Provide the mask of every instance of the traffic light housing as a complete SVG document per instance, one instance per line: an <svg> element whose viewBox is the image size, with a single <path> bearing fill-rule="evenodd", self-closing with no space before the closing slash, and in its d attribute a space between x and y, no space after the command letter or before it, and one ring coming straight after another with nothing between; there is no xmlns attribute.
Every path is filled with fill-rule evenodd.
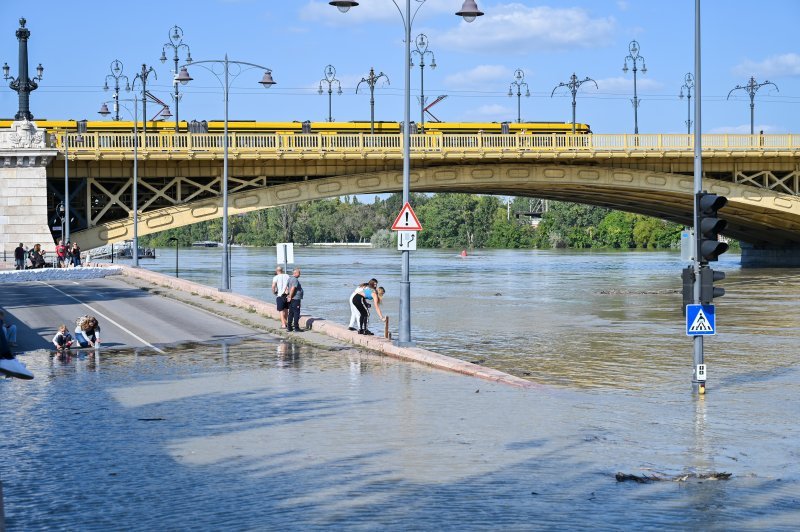
<svg viewBox="0 0 800 532"><path fill-rule="evenodd" d="M714 287L714 282L725 279L725 273L720 271L716 271L706 266L701 268L700 273L700 300L701 304L708 305L713 304L713 299L716 297L722 297L725 293L725 289L720 287Z"/></svg>
<svg viewBox="0 0 800 532"><path fill-rule="evenodd" d="M698 221L697 233L698 261L702 264L718 260L719 255L727 251L729 247L727 243L720 242L718 238L720 233L727 225L727 221L719 218L717 211L725 206L728 201L726 197L706 192L699 192L696 199L697 203Z"/></svg>

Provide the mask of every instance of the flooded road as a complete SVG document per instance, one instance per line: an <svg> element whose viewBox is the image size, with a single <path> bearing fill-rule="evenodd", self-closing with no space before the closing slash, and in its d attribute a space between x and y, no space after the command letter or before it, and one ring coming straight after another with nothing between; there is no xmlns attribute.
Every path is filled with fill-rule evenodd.
<svg viewBox="0 0 800 532"><path fill-rule="evenodd" d="M2 473L9 530L170 530L174 529L301 530L331 527L349 529L547 529L568 524L573 528L654 529L793 529L800 511L796 425L785 413L798 408L794 370L765 379L731 381L707 397L694 401L681 384L668 393L619 393L551 388L524 391L355 352L325 352L277 340L226 346L187 346L165 355L136 355L122 351L64 360L29 355L28 363L38 377L33 381L0 381L3 403L0 420L4 432ZM707 471L733 472L731 480L642 483L617 483L615 473L671 475ZM765 388L783 385L787 393L780 405L769 399Z"/></svg>
<svg viewBox="0 0 800 532"><path fill-rule="evenodd" d="M800 282L792 270L739 270L735 255L720 262L728 295L718 300L718 336L706 340L710 393L698 399L690 393L691 347L679 309L680 262L673 253L496 251L460 259L455 252L420 251L412 257L413 335L421 346L507 371L547 385L527 392L350 350L327 351L280 341L247 341L226 347L209 344L172 348L164 355L144 355L121 351L63 361L31 354L26 361L38 377L32 382L0 381L3 465L7 517L11 530L204 529L483 529L537 530L564 527L611 529L796 529L800 516L800 351L798 340ZM296 250L310 313L346 322L346 299L356 281L377 277L388 290L386 309L396 325L399 257L391 250ZM238 248L233 251L233 290L267 299L275 251ZM218 284L218 250L181 250L181 276L213 285ZM637 483L615 481L615 473L671 477L693 473L729 472L731 480ZM169 274L174 266L174 250L163 250L152 268Z"/></svg>

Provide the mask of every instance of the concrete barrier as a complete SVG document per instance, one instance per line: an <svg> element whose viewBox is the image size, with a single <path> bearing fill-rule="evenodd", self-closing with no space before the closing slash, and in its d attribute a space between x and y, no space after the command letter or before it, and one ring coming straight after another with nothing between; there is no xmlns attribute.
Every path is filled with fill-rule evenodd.
<svg viewBox="0 0 800 532"><path fill-rule="evenodd" d="M300 320L300 326L366 349L382 353L396 359L421 363L432 367L522 388L539 387L536 383L496 370L416 347L400 347L392 343L390 339L373 336L360 335L348 329L345 325L334 323L318 317L303 315ZM261 300L233 292L222 292L215 288L190 281L165 275L140 268L132 268L125 265L118 265L123 275L141 280L156 285L191 294L218 300L230 306L256 312L279 322L280 317L274 303Z"/></svg>

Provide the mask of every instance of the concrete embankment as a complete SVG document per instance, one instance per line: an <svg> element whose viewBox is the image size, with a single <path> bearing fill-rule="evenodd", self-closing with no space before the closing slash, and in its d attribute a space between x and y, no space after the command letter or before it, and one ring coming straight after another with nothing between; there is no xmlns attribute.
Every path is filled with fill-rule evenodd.
<svg viewBox="0 0 800 532"><path fill-rule="evenodd" d="M536 383L499 371L415 347L400 347L393 344L390 340L374 336L364 336L348 330L346 326L331 322L318 317L302 316L300 322L303 327L341 341L382 353L393 358L420 363L432 367L518 387L525 388L537 387ZM172 277L140 268L137 269L120 265L122 275L128 278L141 280L147 283L209 300L217 301L228 306L259 314L277 321L281 318L273 304L255 298L232 292L222 292L215 288L182 279ZM161 293L169 298L169 292Z"/></svg>

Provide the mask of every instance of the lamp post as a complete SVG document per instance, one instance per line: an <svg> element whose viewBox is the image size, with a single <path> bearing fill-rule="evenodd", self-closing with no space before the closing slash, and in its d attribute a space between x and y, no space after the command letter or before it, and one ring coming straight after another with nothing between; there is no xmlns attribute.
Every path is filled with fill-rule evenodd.
<svg viewBox="0 0 800 532"><path fill-rule="evenodd" d="M682 100L684 96L684 88L686 92L687 102L687 119L685 123L687 127L687 134L691 134L691 127L692 123L691 116L691 106L692 90L695 86L693 77L691 73L687 73L684 79L684 83L681 88L681 91L679 96Z"/></svg>
<svg viewBox="0 0 800 532"><path fill-rule="evenodd" d="M189 46L183 42L183 29L176 25L169 31L169 41L162 46L162 54L160 58L161 64L165 63L167 59L166 54L166 49L171 47L174 53L172 59L174 63L173 79L174 91L173 97L175 105L175 133L179 133L179 100L181 96L179 90L180 81L178 80L179 70L178 66L180 60L178 52L181 48L185 48L187 56L185 62L191 64L192 60Z"/></svg>
<svg viewBox="0 0 800 532"><path fill-rule="evenodd" d="M521 105L522 87L525 86L525 96L530 97L528 85L524 80L524 71L517 69L514 73L514 78L509 87L508 97L512 97L514 94L513 90L516 86L516 94L518 101L518 115L517 122L521 124Z"/></svg>
<svg viewBox="0 0 800 532"><path fill-rule="evenodd" d="M146 104L148 95L146 86L148 79L151 74L157 79L157 74L152 66L148 67L144 62L141 67L141 71L137 73L131 85L134 89L138 79L141 85L141 100L143 108L143 133L144 147L147 148L147 121Z"/></svg>
<svg viewBox="0 0 800 532"><path fill-rule="evenodd" d="M729 99L731 94L732 93L737 90L744 90L749 95L750 101L750 134L754 135L754 100L756 94L760 88L769 85L773 85L778 92L779 90L776 84L767 80L761 83L757 82L754 77L751 77L747 84L743 86L742 85L738 85L729 92L727 99Z"/></svg>
<svg viewBox="0 0 800 532"><path fill-rule="evenodd" d="M18 111L15 116L15 120L33 120L33 116L30 110L29 101L30 93L38 88L37 81L41 81L43 76L43 68L40 62L36 69L37 75L33 78L28 78L28 57L27 42L30 35L30 30L25 27L26 21L25 17L19 19L20 26L16 32L16 36L19 42L18 51L18 56L19 60L18 64L19 74L15 79L10 74L10 68L6 62L2 67L4 80L10 80L9 87L18 93Z"/></svg>
<svg viewBox="0 0 800 532"><path fill-rule="evenodd" d="M139 264L138 229L138 101L138 97L135 93L132 99L121 100L117 99L113 101L116 103L122 101L134 103L134 108L132 115L134 122L134 133L133 146L134 150L133 169L133 223L132 266L138 268ZM101 107L98 113L104 116L110 114L107 105L108 102L104 102ZM123 105L128 112L131 113L130 109Z"/></svg>
<svg viewBox="0 0 800 532"><path fill-rule="evenodd" d="M113 119L115 121L120 121L118 103L120 87L120 82L124 77L125 83L125 90L130 92L131 88L128 78L123 73L123 63L118 60L113 60L110 66L111 74L107 75L106 76L103 90L108 91L110 88L108 82L110 77L114 82L114 93L113 97L114 101L114 111L115 115Z"/></svg>
<svg viewBox="0 0 800 532"><path fill-rule="evenodd" d="M420 76L420 84L421 88L420 93L420 124L421 128L424 128L425 118L425 106L426 100L424 94L424 76L425 58L426 54L429 54L431 59L430 68L435 70L436 66L435 57L432 51L428 50L429 42L427 36L424 34L419 34L415 41L416 49L411 51L412 57L414 53L419 56ZM414 67L413 62L409 65Z"/></svg>
<svg viewBox="0 0 800 532"><path fill-rule="evenodd" d="M68 153L69 143L66 128L64 134L63 141L65 153L64 180L64 206L65 214L63 218L66 222L62 224L62 232L61 236L65 243L69 241L70 237L70 203L69 180L69 157ZM76 128L78 136L74 139L76 143L83 143L82 134L86 132L87 120L76 121ZM56 144L57 138L55 134L51 134L51 140L54 147Z"/></svg>
<svg viewBox="0 0 800 532"><path fill-rule="evenodd" d="M411 9L411 0L405 0L405 15L396 0L392 0L400 12L405 31L404 38L405 45L404 68L405 81L404 88L404 119L406 126L403 131L403 204L409 202L410 186L410 101L411 51L410 47L411 39L411 28L413 20ZM401 253L402 266L401 275L400 310L400 319L398 340L397 345L412 345L410 324L411 308L409 269L409 251L404 249ZM463 17L466 22L471 22L484 13L478 10L475 0L464 0L461 10L455 14ZM352 7L357 6L358 2L351 0L332 0L328 3L336 7L342 12L346 12ZM415 0L420 4L414 12L414 16L425 0Z"/></svg>
<svg viewBox="0 0 800 532"><path fill-rule="evenodd" d="M337 94L342 95L341 82L335 77L336 73L336 69L331 65L326 65L324 72L324 78L320 79L318 92L321 96L323 93L323 83L327 83L328 87L327 94L328 92L328 122L333 122L332 113L332 101L333 85L337 84Z"/></svg>
<svg viewBox="0 0 800 532"><path fill-rule="evenodd" d="M566 87L572 93L572 134L575 134L576 114L576 96L578 90L582 84L590 81L595 84L596 90L598 87L596 81L591 78L587 77L582 80L579 80L574 72L570 78L570 82L562 82L554 88L550 96L553 97L555 91L561 87Z"/></svg>
<svg viewBox="0 0 800 532"><path fill-rule="evenodd" d="M247 70L254 68L265 70L263 77L259 82L264 88L268 88L275 84L270 68L252 63L229 60L226 53L223 60L206 60L193 62L193 65L198 65L212 73L218 80L222 86L224 98L223 167L223 195L222 238L223 245L222 276L220 291L230 291L230 270L229 266L228 241L228 118L229 96L231 84L240 74ZM189 74L186 65L182 65L176 80L184 85L193 79ZM237 68L236 74L231 77L230 72L231 64ZM221 74L212 67L222 65L223 70Z"/></svg>
<svg viewBox="0 0 800 532"><path fill-rule="evenodd" d="M629 54L624 61L623 72L627 73L628 69L628 61L632 62L632 66L634 85L634 97L632 101L634 112L635 129L633 133L638 135L638 108L640 101L638 98L637 87L637 79L638 63L641 62L642 66L641 70L643 74L647 72L647 70L644 57L639 54L640 48L639 44L636 40L632 40L629 45Z"/></svg>
<svg viewBox="0 0 800 532"><path fill-rule="evenodd" d="M379 79L384 78L386 79L387 84L391 84L389 78L382 71L376 76L374 72L374 68L371 68L368 77L362 78L359 82L356 89L356 95L362 83L367 83L370 89L370 101L371 121L370 119L371 126L370 133L374 135L374 106L375 102L374 97L374 88Z"/></svg>
<svg viewBox="0 0 800 532"><path fill-rule="evenodd" d="M168 242L175 241L175 277L178 278L179 276L179 242L178 238L174 237L169 237Z"/></svg>

